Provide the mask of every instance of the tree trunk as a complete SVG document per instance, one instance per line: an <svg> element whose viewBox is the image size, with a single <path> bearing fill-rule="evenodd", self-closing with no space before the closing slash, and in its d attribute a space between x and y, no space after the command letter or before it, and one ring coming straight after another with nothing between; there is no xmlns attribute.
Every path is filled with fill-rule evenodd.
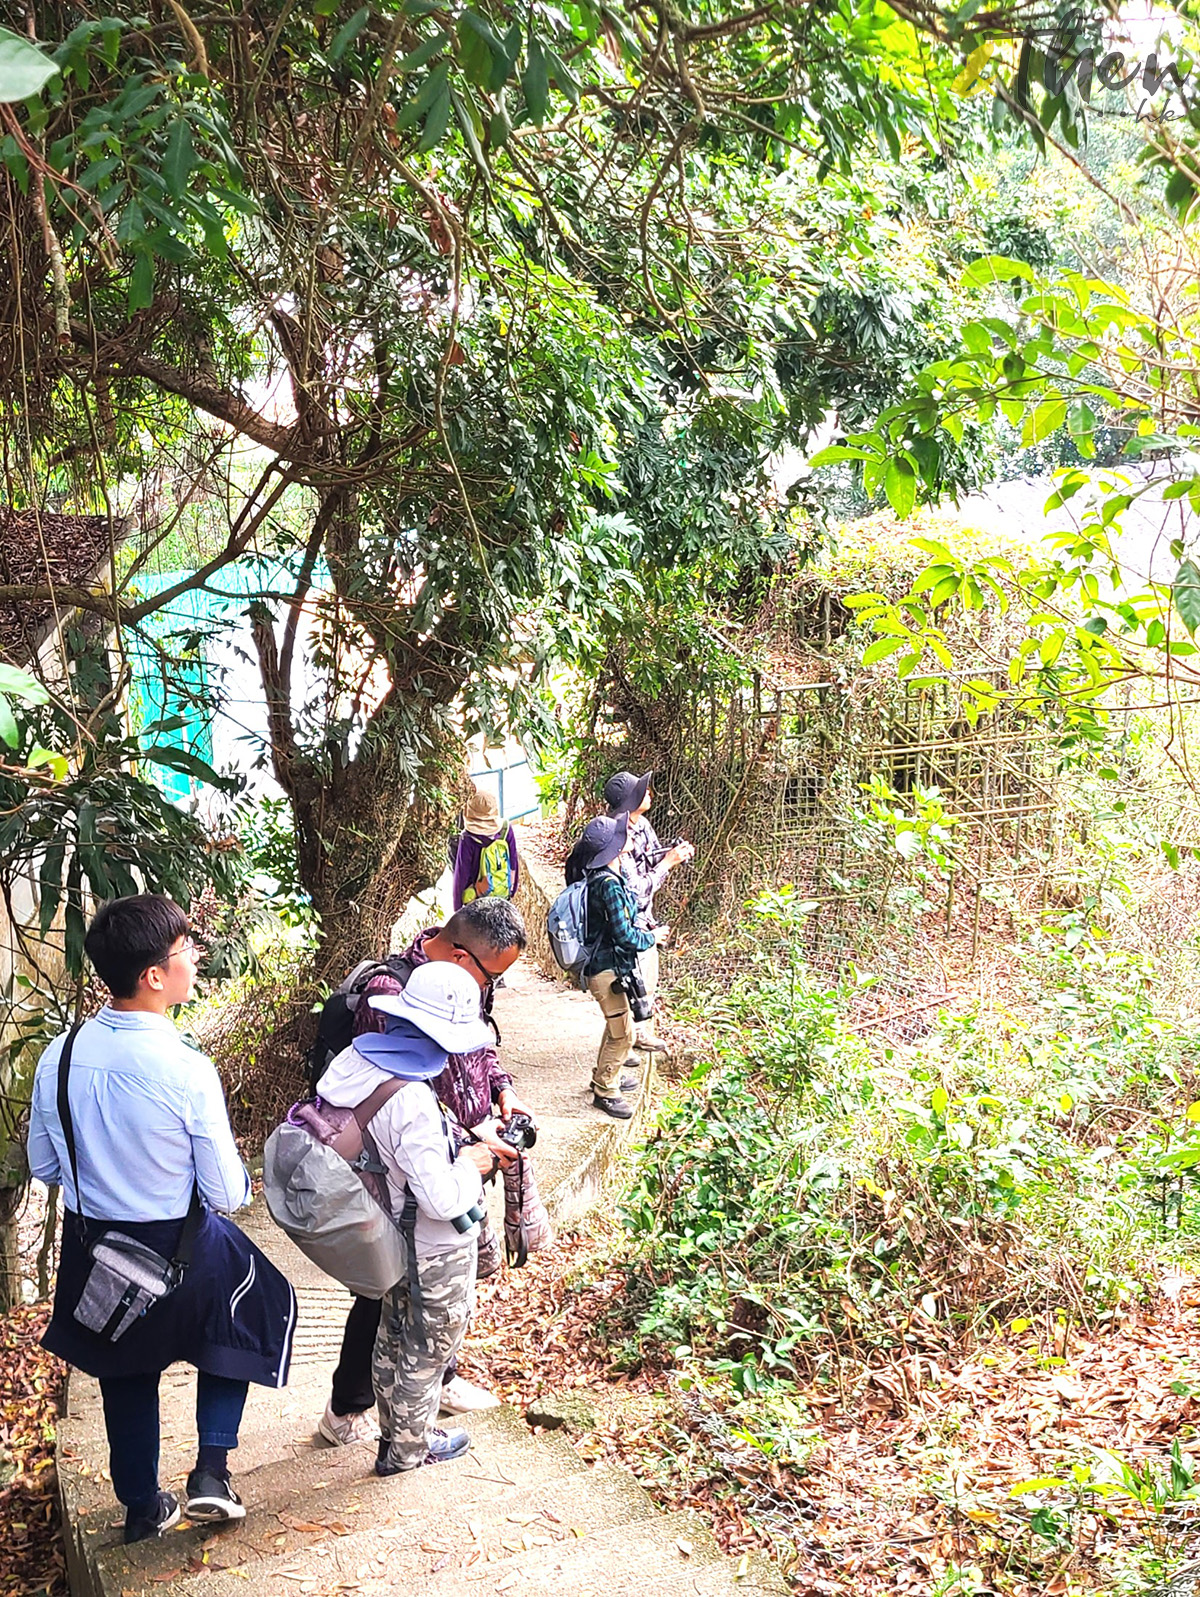
<svg viewBox="0 0 1200 1597"><path fill-rule="evenodd" d="M454 814L462 750L458 737L447 738L422 762L417 785L404 758L410 746L411 722L395 712L381 717L369 734L381 745L376 753L361 749L352 763L335 775L332 790L294 804L300 878L322 920L316 970L324 981L336 982L361 958L387 953L393 929L413 895L432 887L447 866L446 842Z"/></svg>
<svg viewBox="0 0 1200 1597"><path fill-rule="evenodd" d="M464 647L457 637L418 631L411 611L384 576L375 589L363 587L355 493L341 486L326 492L314 521L299 582L278 639L273 618L265 608L252 610L252 629L267 705L273 768L290 801L295 825L299 877L322 921L315 970L320 979L336 983L361 958L387 953L392 929L413 894L431 887L446 867L446 838L463 780L462 739L450 711L462 687ZM321 745L299 734L290 685L300 620L318 552L324 549L342 618L350 618L359 640L346 681L333 683L334 714ZM357 700L365 681L363 653L386 664L390 681L350 755L350 719L339 720L342 699ZM335 645L331 670L340 668Z"/></svg>
<svg viewBox="0 0 1200 1597"><path fill-rule="evenodd" d="M21 1279L18 1240L18 1217L24 1195L25 1188L6 1187L0 1189L0 1316L21 1303Z"/></svg>

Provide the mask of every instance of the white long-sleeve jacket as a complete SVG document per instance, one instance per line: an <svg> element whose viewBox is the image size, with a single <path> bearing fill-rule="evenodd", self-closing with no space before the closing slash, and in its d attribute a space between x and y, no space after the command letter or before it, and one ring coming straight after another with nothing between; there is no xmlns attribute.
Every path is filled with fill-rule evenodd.
<svg viewBox="0 0 1200 1597"><path fill-rule="evenodd" d="M483 1200L482 1176L473 1163L465 1158L455 1159L455 1142L429 1082L409 1082L393 1095L373 1119L369 1128L386 1168L394 1214L401 1215L406 1181L417 1201L416 1243L418 1256L425 1257L459 1248L477 1232L460 1233L449 1221ZM320 1097L335 1107L353 1108L391 1077L350 1046L335 1057L319 1080Z"/></svg>

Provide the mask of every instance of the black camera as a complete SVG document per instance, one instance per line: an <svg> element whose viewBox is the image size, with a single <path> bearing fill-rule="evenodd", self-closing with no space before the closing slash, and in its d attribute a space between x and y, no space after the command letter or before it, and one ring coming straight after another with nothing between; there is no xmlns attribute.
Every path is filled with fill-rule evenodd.
<svg viewBox="0 0 1200 1597"><path fill-rule="evenodd" d="M632 1015L635 1022L642 1023L649 1021L653 1012L653 1001L648 992L644 981L636 969L614 982L612 989L614 993L623 992L628 998Z"/></svg>
<svg viewBox="0 0 1200 1597"><path fill-rule="evenodd" d="M523 1113L515 1112L508 1119L498 1127L496 1134L499 1139L518 1151L533 1148L537 1139L537 1132L531 1117Z"/></svg>
<svg viewBox="0 0 1200 1597"><path fill-rule="evenodd" d="M478 1204L474 1204L464 1213L451 1219L451 1223L458 1232L464 1234L470 1231L474 1225L481 1223L485 1218L485 1210Z"/></svg>

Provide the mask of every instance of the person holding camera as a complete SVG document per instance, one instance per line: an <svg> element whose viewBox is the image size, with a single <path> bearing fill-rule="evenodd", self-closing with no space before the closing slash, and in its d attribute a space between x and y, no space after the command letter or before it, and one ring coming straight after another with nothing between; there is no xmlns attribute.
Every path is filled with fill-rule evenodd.
<svg viewBox="0 0 1200 1597"><path fill-rule="evenodd" d="M626 813L629 818L629 840L621 859L621 872L637 903L639 928L653 932L658 925L653 912L653 896L672 870L694 858L694 845L682 840L669 845L662 844L647 816L654 799L652 772L639 775L623 770L608 779L603 794L611 816ZM659 938L638 956L637 971L644 992L633 996L636 1027L634 1047L642 1053L667 1053L666 1045L654 1035L653 1014L659 983Z"/></svg>
<svg viewBox="0 0 1200 1597"><path fill-rule="evenodd" d="M354 1107L395 1077L403 1083L371 1118L371 1136L385 1168L393 1213L402 1213L409 1192L415 1201L415 1261L383 1300L371 1370L381 1432L375 1470L382 1477L460 1458L471 1446L467 1431L434 1426L445 1372L460 1347L473 1308L479 1220L483 1217L483 1178L495 1174L499 1157L481 1141L460 1146L434 1086L451 1052L464 1054L488 1045L491 1033L480 1013L479 987L465 971L450 963L426 961L398 994L373 996L368 1003L384 1020L384 1030L361 1033L332 1062L320 1081L320 1098L336 1107Z"/></svg>
<svg viewBox="0 0 1200 1597"><path fill-rule="evenodd" d="M587 824L578 847L578 856L587 884L584 932L590 953L583 970L584 982L604 1016L605 1026L592 1076L593 1105L614 1119L629 1119L634 1111L623 1093L637 1086L637 1074L622 1075L622 1067L629 1063L635 1035L634 1020L629 994L631 985L637 988L636 967L639 954L669 936L668 926L649 931L639 927L637 904L622 875L619 863L630 838L627 815L598 817Z"/></svg>
<svg viewBox="0 0 1200 1597"><path fill-rule="evenodd" d="M415 971L432 962L457 967L475 982L479 1017L490 1027L494 984L511 968L526 945L527 935L522 915L510 900L488 895L465 905L442 926L423 929L401 957L389 962L389 973L372 977L355 1012L356 1034L384 1031L386 1020L370 999L400 994ZM463 1130L475 1129L475 1137L496 1155L506 1178L517 1173L515 1150L497 1135L498 1126L523 1115L536 1128L535 1118L514 1091L511 1076L501 1068L490 1029L480 1047L450 1052L434 1088ZM317 1432L330 1445L338 1446L376 1439L378 1433L370 1412L376 1403L371 1362L382 1311L378 1300L356 1296L348 1315L330 1396ZM459 1375L453 1357L444 1370L440 1407L448 1414L461 1414L497 1406L498 1398ZM479 1278L488 1276L500 1268L500 1243L486 1217L477 1237ZM318 1089L325 1095L323 1076Z"/></svg>

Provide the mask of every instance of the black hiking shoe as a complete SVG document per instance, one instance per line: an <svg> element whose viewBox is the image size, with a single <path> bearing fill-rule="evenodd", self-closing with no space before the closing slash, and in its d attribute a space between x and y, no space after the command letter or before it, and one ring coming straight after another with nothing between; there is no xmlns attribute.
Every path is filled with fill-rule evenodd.
<svg viewBox="0 0 1200 1597"><path fill-rule="evenodd" d="M417 1465L403 1466L391 1462L389 1458L390 1444L388 1438L381 1438L374 1471L378 1476L387 1477L416 1468L452 1461L465 1455L470 1449L470 1435L463 1429L457 1427L447 1431L433 1426L428 1433L426 1457Z"/></svg>
<svg viewBox="0 0 1200 1597"><path fill-rule="evenodd" d="M618 1084L622 1093L635 1091L639 1089L641 1084L641 1079L639 1074L635 1072L626 1072L620 1078Z"/></svg>
<svg viewBox="0 0 1200 1597"><path fill-rule="evenodd" d="M619 1094L603 1096L593 1091L593 1106L614 1119L625 1120L632 1118L634 1111L633 1107Z"/></svg>
<svg viewBox="0 0 1200 1597"><path fill-rule="evenodd" d="M189 1520L199 1523L222 1523L246 1518L246 1511L229 1478L198 1467L190 1473L187 1479L185 1513Z"/></svg>
<svg viewBox="0 0 1200 1597"><path fill-rule="evenodd" d="M160 1491L149 1512L140 1509L136 1512L132 1509L127 1511L124 1529L124 1543L127 1545L158 1537L179 1523L181 1516L181 1510L177 1498L170 1492Z"/></svg>

